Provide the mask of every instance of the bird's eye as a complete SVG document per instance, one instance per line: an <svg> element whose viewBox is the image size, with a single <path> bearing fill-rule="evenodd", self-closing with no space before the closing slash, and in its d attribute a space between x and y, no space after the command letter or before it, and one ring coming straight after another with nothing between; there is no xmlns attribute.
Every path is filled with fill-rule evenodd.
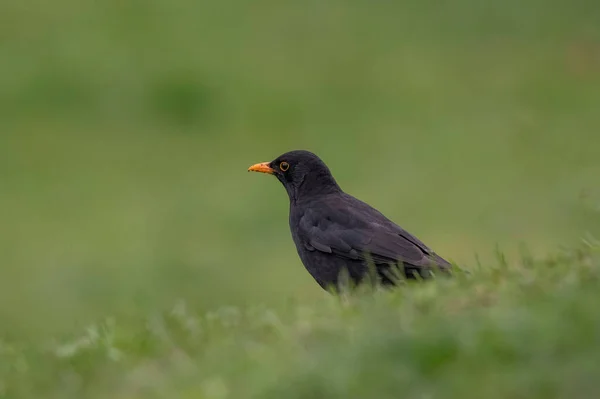
<svg viewBox="0 0 600 399"><path fill-rule="evenodd" d="M281 170L285 172L286 171L289 169L289 164L286 162L281 162L279 166Z"/></svg>

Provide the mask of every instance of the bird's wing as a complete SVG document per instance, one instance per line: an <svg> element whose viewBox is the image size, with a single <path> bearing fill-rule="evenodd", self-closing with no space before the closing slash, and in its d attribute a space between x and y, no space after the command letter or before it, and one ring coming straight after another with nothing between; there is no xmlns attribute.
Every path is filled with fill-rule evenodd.
<svg viewBox="0 0 600 399"><path fill-rule="evenodd" d="M416 266L432 266L432 256L437 258L424 244L385 218L377 211L370 207L366 208L359 206L354 202L349 204L343 202L330 206L321 203L318 207L306 209L300 220L299 227L306 249L311 251L315 250L350 259L371 260L376 264L385 264L401 262Z"/></svg>

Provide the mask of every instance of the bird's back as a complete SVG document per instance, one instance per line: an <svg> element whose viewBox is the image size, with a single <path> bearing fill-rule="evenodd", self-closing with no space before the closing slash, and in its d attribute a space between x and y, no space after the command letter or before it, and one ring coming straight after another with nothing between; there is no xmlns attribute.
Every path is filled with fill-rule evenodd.
<svg viewBox="0 0 600 399"><path fill-rule="evenodd" d="M348 194L341 192L334 194L312 198L291 205L290 214L290 227L299 255L305 266L317 281L321 284L320 280L334 279L333 275L345 268L355 280L360 280L367 270L368 261L372 261L379 270L389 269L390 263L402 263L404 267L414 269L420 272L430 267L437 267L441 269L449 269L451 264L437 255L423 242L405 230L368 204Z"/></svg>

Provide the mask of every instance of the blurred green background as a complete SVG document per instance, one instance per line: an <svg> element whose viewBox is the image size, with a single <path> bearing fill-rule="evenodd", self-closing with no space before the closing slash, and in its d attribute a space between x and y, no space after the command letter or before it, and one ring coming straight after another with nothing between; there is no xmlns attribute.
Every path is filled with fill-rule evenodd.
<svg viewBox="0 0 600 399"><path fill-rule="evenodd" d="M106 315L131 315L173 305L179 298L205 310L220 305L265 304L273 308L292 300L319 301L324 294L300 264L287 225L288 198L279 183L271 177L245 173L249 164L270 160L290 149L309 149L323 157L344 189L373 205L449 259L468 265L493 257L496 245L511 254L524 244L539 255L574 242L598 226L600 159L600 3L591 0L423 1L225 1L151 0L145 1L3 0L0 6L0 332L8 336L35 336L74 330Z"/></svg>

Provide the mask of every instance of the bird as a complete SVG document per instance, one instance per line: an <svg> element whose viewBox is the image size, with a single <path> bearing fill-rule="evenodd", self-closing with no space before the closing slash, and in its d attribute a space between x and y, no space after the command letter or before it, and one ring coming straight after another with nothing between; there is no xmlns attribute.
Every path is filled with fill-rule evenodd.
<svg viewBox="0 0 600 399"><path fill-rule="evenodd" d="M375 277L382 286L397 286L399 281L407 279L428 279L437 270L448 276L452 269L451 263L438 255L419 239L389 219L372 206L343 191L332 174L328 166L314 153L304 150L293 150L279 156L270 162L257 163L249 167L248 171L264 173L274 175L283 185L289 198L289 225L294 243L301 261L314 280L325 290L339 290L343 284L350 283L357 287L368 277Z"/></svg>

